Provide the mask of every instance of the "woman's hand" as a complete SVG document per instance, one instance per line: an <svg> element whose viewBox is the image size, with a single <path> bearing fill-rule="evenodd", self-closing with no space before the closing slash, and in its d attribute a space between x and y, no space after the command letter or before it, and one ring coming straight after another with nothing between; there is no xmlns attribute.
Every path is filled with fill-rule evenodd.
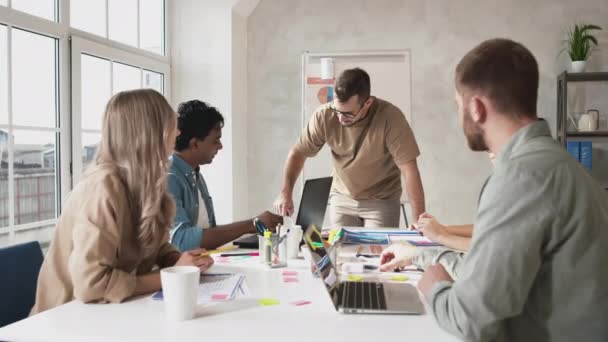
<svg viewBox="0 0 608 342"><path fill-rule="evenodd" d="M446 227L438 222L434 216L425 213L421 215L418 221L414 224L417 230L421 232L425 236L432 241L437 243L441 243L441 238L446 232Z"/></svg>
<svg viewBox="0 0 608 342"><path fill-rule="evenodd" d="M194 266L198 267L203 272L210 268L214 264L214 260L209 256L204 254L206 249L195 249L182 253L180 257L174 266Z"/></svg>

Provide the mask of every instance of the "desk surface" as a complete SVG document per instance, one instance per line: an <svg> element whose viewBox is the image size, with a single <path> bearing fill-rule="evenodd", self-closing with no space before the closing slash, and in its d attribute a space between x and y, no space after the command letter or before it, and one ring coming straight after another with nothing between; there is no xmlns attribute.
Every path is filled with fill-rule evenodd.
<svg viewBox="0 0 608 342"><path fill-rule="evenodd" d="M380 339L388 341L401 340L458 341L439 328L431 314L413 316L397 315L347 315L336 312L320 279L314 277L303 260L289 260L289 267L280 269L268 269L254 257L246 259L236 258L228 263L218 263L212 268L212 272L239 272L245 274L251 296L230 301L199 305L194 320L172 323L165 320L162 302L152 300L150 295L137 298L121 304L86 304L74 301L0 329L0 340L20 341L188 341L206 339L219 339L223 342L230 341L276 341L284 339L309 342L317 337L323 337L330 341L376 341ZM283 283L282 270L297 270L299 283ZM274 298L280 301L279 305L262 307L258 303L259 298ZM298 300L309 300L311 304L299 306L289 304Z"/></svg>

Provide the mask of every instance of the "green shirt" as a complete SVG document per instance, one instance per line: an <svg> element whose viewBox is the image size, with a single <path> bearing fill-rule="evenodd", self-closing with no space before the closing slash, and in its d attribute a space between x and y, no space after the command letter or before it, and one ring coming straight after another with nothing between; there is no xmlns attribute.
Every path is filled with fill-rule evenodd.
<svg viewBox="0 0 608 342"><path fill-rule="evenodd" d="M498 155L494 172L487 180L481 192L471 247L459 272L459 277L454 283L442 282L435 285L428 299L439 325L446 330L468 341L608 341L608 196L599 183L550 136L550 131L545 121L538 121L519 130Z"/></svg>

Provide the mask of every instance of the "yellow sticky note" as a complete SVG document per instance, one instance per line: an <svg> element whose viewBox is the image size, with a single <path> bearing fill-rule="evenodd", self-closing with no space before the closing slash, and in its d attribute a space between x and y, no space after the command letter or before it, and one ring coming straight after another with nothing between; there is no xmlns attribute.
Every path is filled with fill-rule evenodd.
<svg viewBox="0 0 608 342"><path fill-rule="evenodd" d="M350 274L352 275L348 275L347 280L352 281L359 281L363 280L363 277L358 275L354 275Z"/></svg>
<svg viewBox="0 0 608 342"><path fill-rule="evenodd" d="M280 303L277 299L269 298L263 298L258 301L261 306L269 306L276 305L280 304Z"/></svg>
<svg viewBox="0 0 608 342"><path fill-rule="evenodd" d="M403 282L409 280L409 278L407 276L403 275L395 275L391 277L390 280L396 281L400 281Z"/></svg>
<svg viewBox="0 0 608 342"><path fill-rule="evenodd" d="M335 229L331 229L329 233L328 241L331 245L332 244L335 242L337 234L338 234L339 230Z"/></svg>

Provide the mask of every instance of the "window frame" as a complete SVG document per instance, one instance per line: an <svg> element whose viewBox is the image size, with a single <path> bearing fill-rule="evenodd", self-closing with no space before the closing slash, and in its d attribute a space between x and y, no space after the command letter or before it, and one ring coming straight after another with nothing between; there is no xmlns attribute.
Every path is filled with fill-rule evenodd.
<svg viewBox="0 0 608 342"><path fill-rule="evenodd" d="M73 184L75 184L80 180L82 168L82 143L81 141L82 133L99 133L101 130L82 129L82 113L81 80L82 73L81 64L81 55L84 54L108 60L111 62L110 67L110 80L111 94L113 94L113 63L118 63L125 64L140 69L140 86L143 86L143 71L145 70L163 74L163 91L166 98L170 99L170 66L154 59L138 55L77 36L73 35L71 43L72 47L71 52L71 57L72 77L71 81L72 87L72 120L71 124L72 130L72 174Z"/></svg>
<svg viewBox="0 0 608 342"><path fill-rule="evenodd" d="M163 74L163 88L165 97L171 101L170 48L170 41L167 30L169 26L170 10L167 0L163 0L164 13L163 28L163 55L108 39L94 34L70 27L70 0L56 0L57 21L52 21L11 8L12 1L8 0L7 7L0 5L0 24L7 26L8 102L9 118L7 131L9 131L8 154L9 190L9 227L3 231L9 234L9 245L15 243L15 232L54 225L58 218L15 226L15 217L14 154L12 133L15 128L12 121L12 91L11 30L15 28L57 39L56 61L57 73L56 82L58 82L56 102L58 107L57 127L48 129L29 127L43 131L52 131L60 133L56 143L56 213L60 216L62 204L80 175L74 175L75 163L82 163L80 150L75 153L74 146L79 146L82 132L80 117L80 60L72 58L83 51L92 55ZM139 4L138 0L138 46L140 34ZM28 127L19 125L17 129ZM109 20L106 12L106 25Z"/></svg>

